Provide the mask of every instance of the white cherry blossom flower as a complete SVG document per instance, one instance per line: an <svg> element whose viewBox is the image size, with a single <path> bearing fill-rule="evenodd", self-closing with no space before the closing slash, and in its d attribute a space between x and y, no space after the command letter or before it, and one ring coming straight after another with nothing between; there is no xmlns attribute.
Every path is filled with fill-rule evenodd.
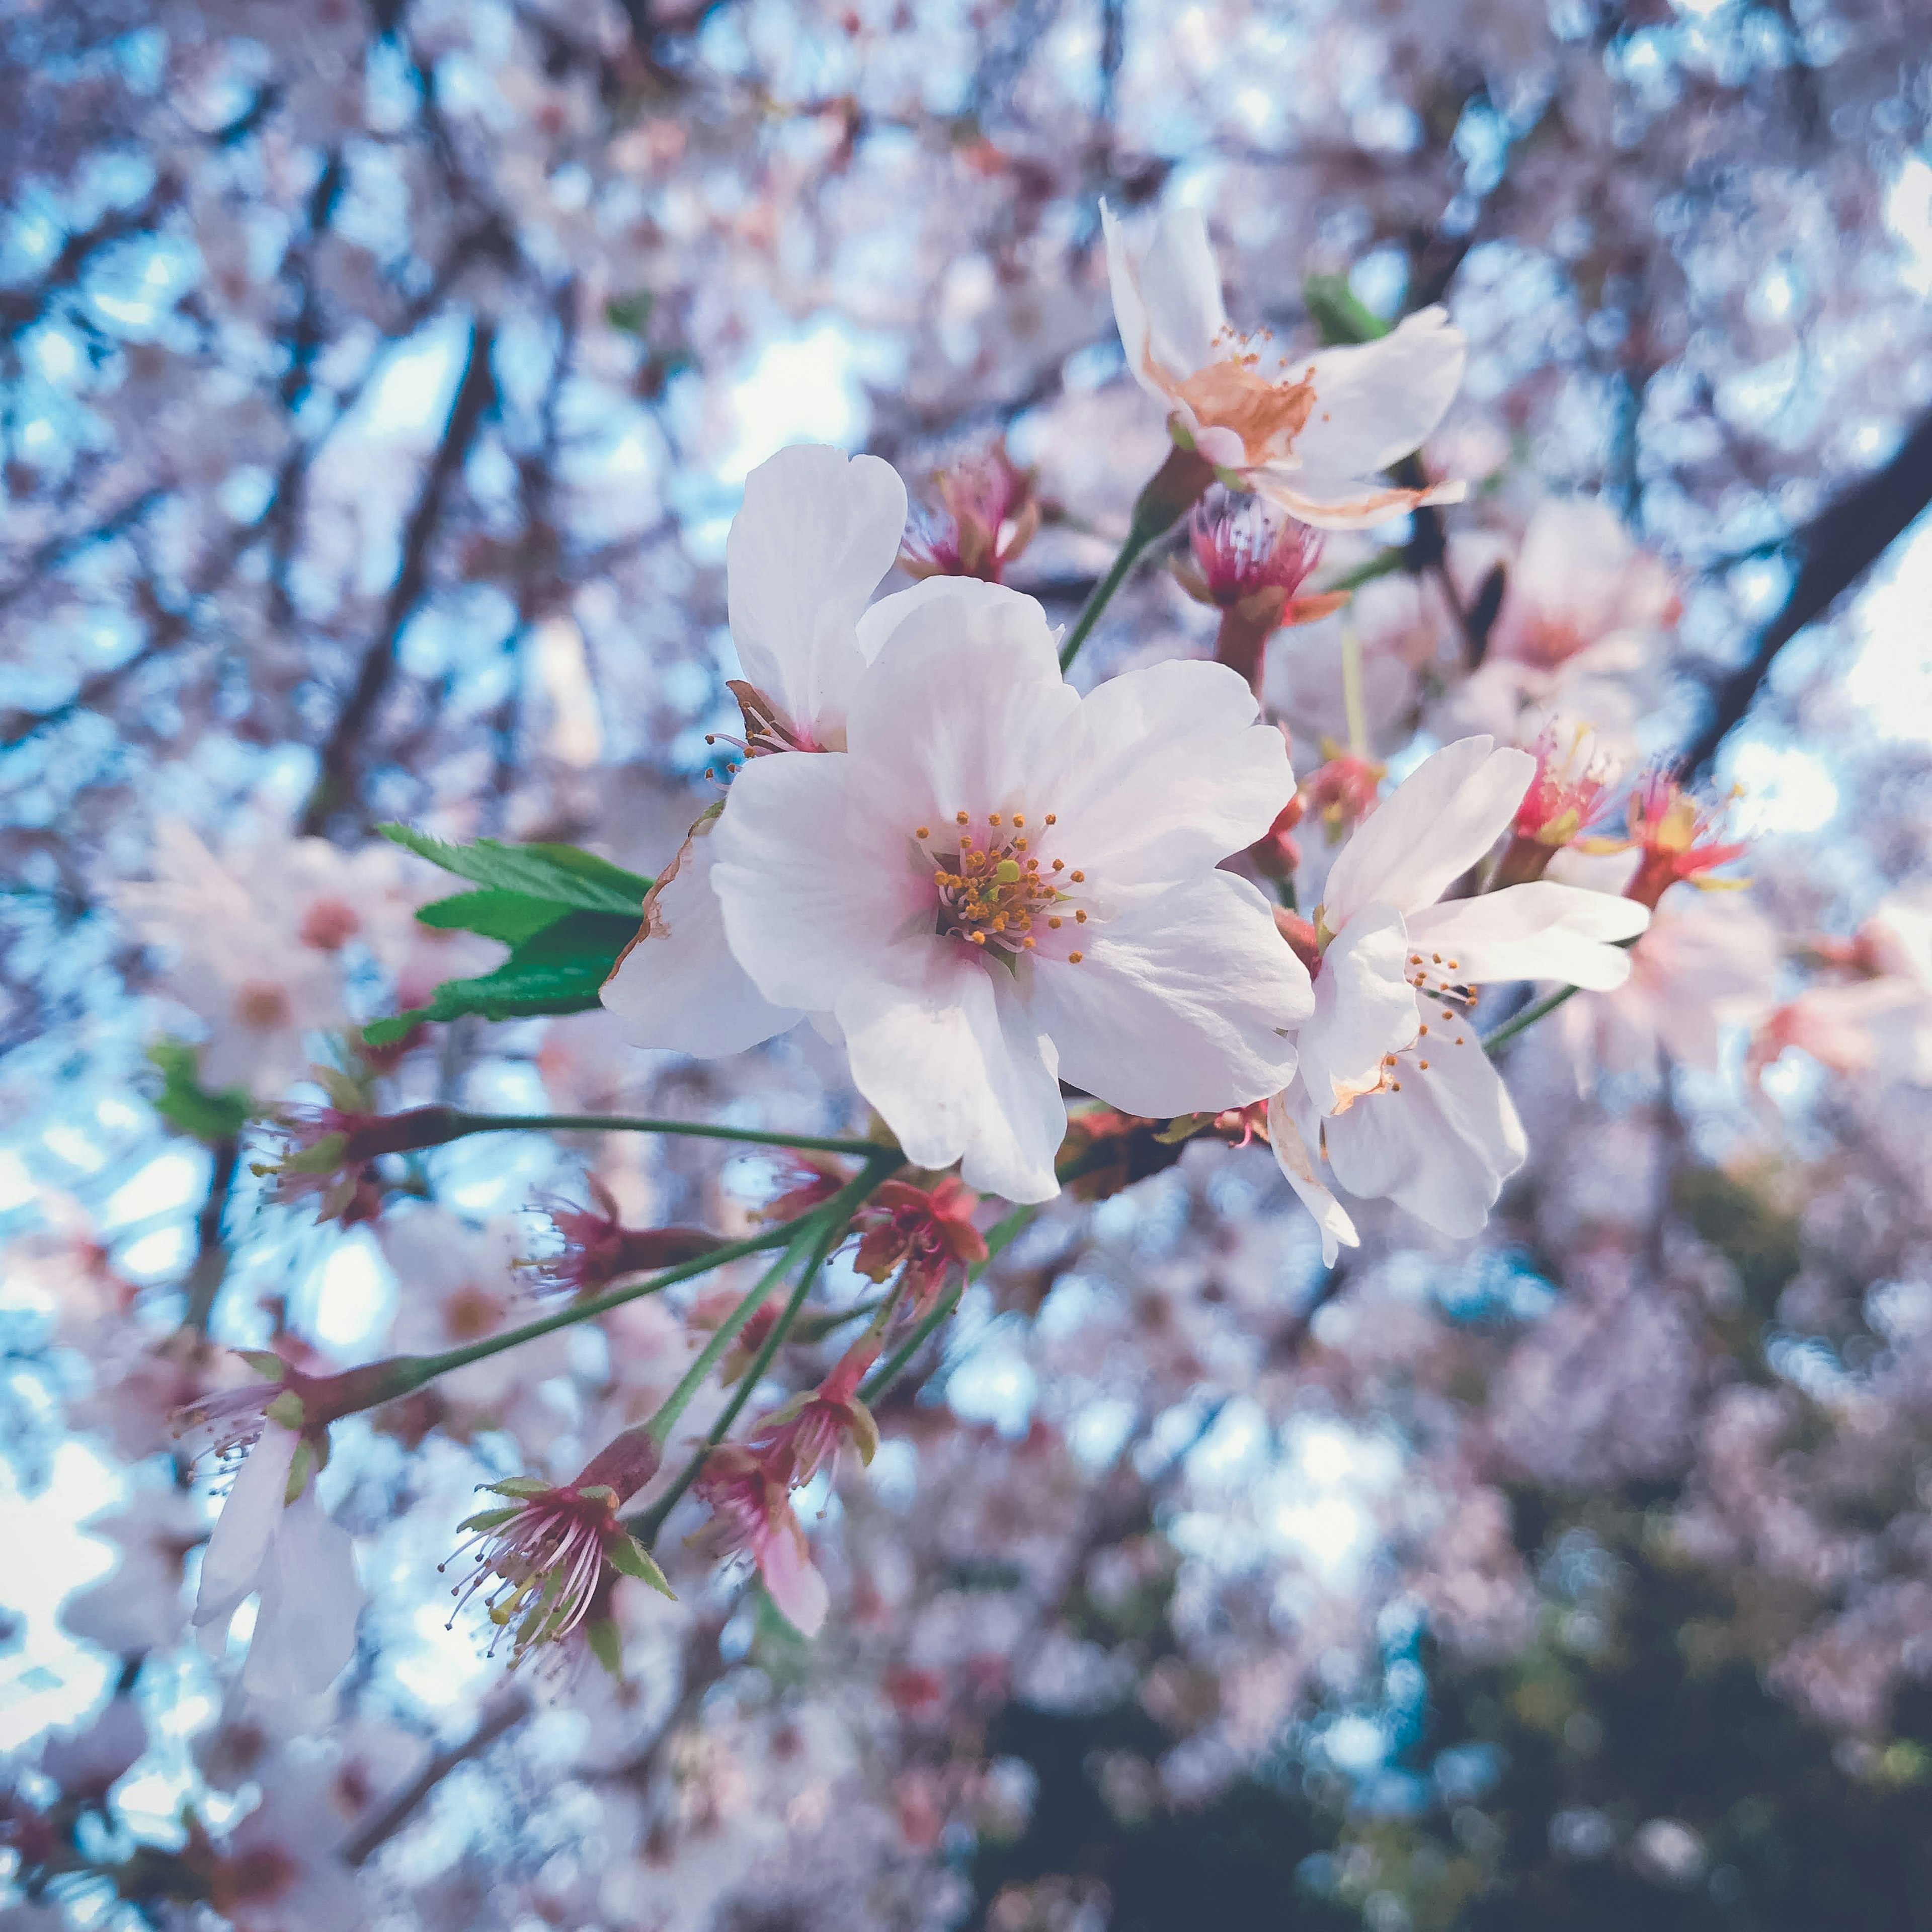
<svg viewBox="0 0 1932 1932"><path fill-rule="evenodd" d="M1132 1113L1160 1117L1248 1103L1279 1087L1294 1063L1292 1027L1310 1010L1309 981L1254 887L1215 867L1266 831L1293 788L1284 744L1238 675L1222 666L1172 661L1119 677L1084 698L1060 677L1051 632L1032 599L970 580L933 580L924 598L899 604L896 626L853 696L844 754L755 759L740 771L716 832L712 881L734 952L768 1002L827 1016L846 1040L855 1082L921 1168L963 1162L968 1184L1024 1202L1050 1198L1066 1118L1060 1078Z"/></svg>
<svg viewBox="0 0 1932 1932"><path fill-rule="evenodd" d="M1310 1150L1318 1149L1341 1187L1360 1198L1388 1197L1448 1234L1474 1234L1528 1149L1514 1107L1484 1050L1473 1019L1484 983L1550 979L1600 992L1622 985L1631 970L1629 956L1616 945L1646 929L1648 910L1631 901L1543 880L1444 902L1442 894L1486 854L1510 823L1536 768L1530 755L1477 736L1430 757L1364 824L1336 860L1314 924L1321 952L1313 1014L1300 1030L1298 1074L1270 1108L1270 1129L1283 1172L1316 1214L1329 1255L1352 1233L1332 1211Z"/></svg>
<svg viewBox="0 0 1932 1932"><path fill-rule="evenodd" d="M1168 208L1137 243L1103 202L1102 211L1115 315L1132 374L1208 459L1302 521L1331 530L1371 526L1425 503L1460 501L1460 482L1416 490L1390 486L1380 473L1417 449L1446 413L1461 382L1466 340L1438 306L1408 316L1385 337L1369 344L1327 349L1293 361L1277 356L1268 337L1237 334L1226 315L1219 274L1199 211Z"/></svg>
<svg viewBox="0 0 1932 1932"><path fill-rule="evenodd" d="M745 678L732 684L746 718L747 754L839 750L844 745L846 714L856 680L892 622L890 607L926 594L922 586L866 610L874 590L896 562L907 518L907 495L898 476L883 460L818 445L785 448L752 472L727 544L728 615ZM712 1057L739 1052L791 1026L801 1016L766 1003L730 953L710 884L718 807L705 814L647 897L641 931L605 985L602 998L634 1044Z"/></svg>
<svg viewBox="0 0 1932 1932"><path fill-rule="evenodd" d="M356 1573L352 1538L321 1509L311 1475L292 1501L287 1496L302 1438L298 1432L270 1420L242 1463L204 1553L198 1598L193 1619L206 1649L219 1655L232 1613L249 1595L260 1592L259 1612L241 1682L244 1690L262 1696L314 1696L326 1690L354 1653L356 1625L364 1598Z"/></svg>

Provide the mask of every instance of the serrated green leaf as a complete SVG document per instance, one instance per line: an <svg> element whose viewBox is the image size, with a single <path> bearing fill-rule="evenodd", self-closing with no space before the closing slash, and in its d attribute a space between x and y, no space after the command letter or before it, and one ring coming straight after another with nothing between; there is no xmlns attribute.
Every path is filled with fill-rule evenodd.
<svg viewBox="0 0 1932 1932"><path fill-rule="evenodd" d="M1390 332L1392 324L1364 304L1350 287L1347 278L1341 274L1316 274L1305 278L1303 292L1305 303L1325 345L1335 346L1363 344L1379 339Z"/></svg>
<svg viewBox="0 0 1932 1932"><path fill-rule="evenodd" d="M264 1412L267 1418L289 1430L298 1430L302 1426L304 1412L301 1397L292 1390L286 1388L268 1403Z"/></svg>
<svg viewBox="0 0 1932 1932"><path fill-rule="evenodd" d="M594 1656L614 1678L622 1682L622 1634L614 1620L604 1617L591 1621L584 1626L585 1638Z"/></svg>
<svg viewBox="0 0 1932 1932"><path fill-rule="evenodd" d="M599 990L621 952L636 933L639 916L578 910L571 911L515 948L504 962L489 974L445 982L436 988L429 1006L370 1023L364 1036L372 1046L383 1046L403 1037L413 1025L424 1022L446 1022L473 1015L493 1021L591 1010L598 1006Z"/></svg>
<svg viewBox="0 0 1932 1932"><path fill-rule="evenodd" d="M544 1492L554 1486L541 1479L530 1477L519 1477L506 1479L483 1486L488 1492L518 1497L528 1497Z"/></svg>
<svg viewBox="0 0 1932 1932"><path fill-rule="evenodd" d="M650 1553L628 1534L620 1532L605 1544L605 1557L619 1573L645 1582L674 1601L676 1596L664 1574Z"/></svg>
<svg viewBox="0 0 1932 1932"><path fill-rule="evenodd" d="M565 916L569 908L556 901L500 888L484 888L442 898L418 908L415 916L419 922L434 928L470 931L515 947Z"/></svg>
<svg viewBox="0 0 1932 1932"><path fill-rule="evenodd" d="M643 899L652 882L574 847L552 844L512 845L485 838L458 846L392 821L377 827L382 836L443 868L483 886L502 889L584 910L640 916Z"/></svg>
<svg viewBox="0 0 1932 1932"><path fill-rule="evenodd" d="M164 1084L152 1101L158 1113L178 1130L210 1143L238 1137L254 1111L254 1102L244 1089L232 1087L214 1093L202 1087L199 1079L199 1049L185 1042L170 1036L154 1042L147 1050L147 1058L162 1074Z"/></svg>
<svg viewBox="0 0 1932 1932"><path fill-rule="evenodd" d="M463 1520L458 1526L458 1534L491 1530L514 1519L522 1513L520 1504L508 1504L481 1511Z"/></svg>
<svg viewBox="0 0 1932 1932"><path fill-rule="evenodd" d="M271 1351L237 1351L240 1358L252 1370L266 1379L280 1382L285 1377L287 1365L282 1358Z"/></svg>

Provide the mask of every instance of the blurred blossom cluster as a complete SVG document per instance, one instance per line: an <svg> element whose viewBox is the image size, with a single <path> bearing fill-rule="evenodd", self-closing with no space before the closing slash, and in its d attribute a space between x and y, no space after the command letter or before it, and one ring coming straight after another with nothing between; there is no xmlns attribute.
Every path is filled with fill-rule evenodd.
<svg viewBox="0 0 1932 1932"><path fill-rule="evenodd" d="M0 26L0 1928L1132 1931L1217 1922L1405 1932L1909 1926L1932 1868L1932 54L1921 0L1012 1L20 0Z"/></svg>

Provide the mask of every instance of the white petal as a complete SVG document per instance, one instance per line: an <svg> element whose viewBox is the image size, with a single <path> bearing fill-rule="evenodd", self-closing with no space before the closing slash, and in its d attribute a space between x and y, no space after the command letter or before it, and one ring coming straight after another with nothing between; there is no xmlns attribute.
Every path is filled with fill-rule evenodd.
<svg viewBox="0 0 1932 1932"><path fill-rule="evenodd" d="M244 1689L257 1696L314 1696L326 1690L354 1654L356 1624L364 1598L356 1574L352 1538L322 1509L312 1484L287 1510L262 1573L260 1610L242 1679Z"/></svg>
<svg viewBox="0 0 1932 1932"><path fill-rule="evenodd" d="M903 534L908 503L903 483L886 462L819 445L785 448L750 472L743 506L731 526L727 551L729 622L746 678L779 704L794 726L812 734L820 743L837 742L852 688L862 666L853 632L872 591L893 565Z"/></svg>
<svg viewBox="0 0 1932 1932"><path fill-rule="evenodd" d="M1097 924L1080 964L1042 958L1022 968L1018 994L1058 1050L1060 1077L1124 1111L1157 1118L1249 1104L1282 1087L1296 1064L1292 1029L1309 1015L1313 1002L1306 969L1280 937L1266 902L1252 885L1226 872L1210 871L1124 917Z"/></svg>
<svg viewBox="0 0 1932 1932"><path fill-rule="evenodd" d="M1466 986L1526 980L1556 980L1595 992L1621 986L1630 974L1631 955L1612 941L1635 938L1649 925L1648 910L1632 900L1543 880L1424 909L1412 916L1408 931L1414 950L1442 955L1448 976Z"/></svg>
<svg viewBox="0 0 1932 1932"><path fill-rule="evenodd" d="M1327 1114L1376 1084L1384 1056L1406 1047L1416 1039L1420 1018L1416 995L1405 974L1408 938L1401 914L1388 906L1376 904L1348 921L1325 951L1313 988L1314 1012L1299 1036L1301 1080L1318 1112Z"/></svg>
<svg viewBox="0 0 1932 1932"><path fill-rule="evenodd" d="M848 809L849 754L782 754L751 760L734 782L730 801L710 841L716 848L711 877L733 954L764 997L779 1006L814 1012L830 1010L854 976L884 970L883 959L922 905L929 910L934 902L929 866L919 875L909 826L888 844L888 827L856 823Z"/></svg>
<svg viewBox="0 0 1932 1932"><path fill-rule="evenodd" d="M1039 805L1054 810L1060 820L1054 848L1079 865L1109 906L1129 905L1196 876L1263 836L1293 794L1294 780L1281 732L1256 722L1259 707L1246 680L1225 664L1172 660L1127 673L1100 686L1080 703L1078 735L1064 747L1063 772Z"/></svg>
<svg viewBox="0 0 1932 1932"><path fill-rule="evenodd" d="M1370 478L1418 448L1438 424L1456 398L1466 358L1466 340L1438 306L1407 316L1391 333L1370 344L1324 350L1310 358L1308 377L1315 389L1315 406L1293 447L1306 478Z"/></svg>
<svg viewBox="0 0 1932 1932"><path fill-rule="evenodd" d="M1426 505L1448 505L1464 500L1467 486L1460 481L1443 482L1414 490L1374 480L1333 477L1284 466L1264 465L1246 472L1246 480L1256 490L1287 514L1316 527L1328 530L1370 529Z"/></svg>
<svg viewBox="0 0 1932 1932"><path fill-rule="evenodd" d="M885 1119L914 1166L939 1169L960 1160L968 1184L1021 1203L1048 1199L1058 1191L1052 1166L1066 1126L1051 1046L1029 1029L1028 1016L1016 1001L998 997L994 979L1006 970L967 956L956 944L934 938L922 946L923 974L894 985L880 980L856 984L837 1002L836 1012L845 1031L855 1084Z"/></svg>
<svg viewBox="0 0 1932 1932"><path fill-rule="evenodd" d="M1530 754L1513 748L1496 749L1487 736L1476 736L1451 745L1429 757L1358 829L1336 858L1327 881L1323 903L1328 925L1334 932L1371 903L1384 903L1409 915L1434 902L1451 883L1485 854L1512 818L1536 768Z"/></svg>
<svg viewBox="0 0 1932 1932"><path fill-rule="evenodd" d="M980 601L998 603L1003 596L1014 595L1001 586L987 584L978 579L938 576L923 580L869 604L858 621L855 633L861 657L867 665L873 662L913 617L929 604L950 602L968 604Z"/></svg>
<svg viewBox="0 0 1932 1932"><path fill-rule="evenodd" d="M1336 1180L1350 1192L1367 1197L1385 1196L1446 1234L1462 1238L1480 1231L1507 1177L1521 1166L1528 1151L1521 1125L1506 1089L1472 1035L1460 1048L1445 1042L1424 1055L1405 1055L1399 1072L1400 1090L1372 1095L1323 1123L1324 1144Z"/></svg>
<svg viewBox="0 0 1932 1932"><path fill-rule="evenodd" d="M218 1641L232 1611L259 1586L262 1571L283 1520L286 1484L300 1438L295 1432L269 1421L235 1478L204 1553L194 1624L212 1626Z"/></svg>
<svg viewBox="0 0 1932 1932"><path fill-rule="evenodd" d="M623 956L600 992L601 1003L622 1022L626 1038L636 1046L710 1058L738 1052L786 1030L800 1016L797 1010L773 1006L765 999L731 952L710 876L717 853L714 821L697 828L674 862L675 869L647 905L645 928ZM808 755L784 753L780 759Z"/></svg>
<svg viewBox="0 0 1932 1932"><path fill-rule="evenodd" d="M1315 1220L1322 1238L1324 1266L1334 1267L1340 1245L1359 1246L1359 1236L1350 1216L1317 1175L1306 1140L1289 1111L1288 1090L1283 1089L1270 1098L1267 1119L1270 1142L1282 1173Z"/></svg>
<svg viewBox="0 0 1932 1932"><path fill-rule="evenodd" d="M962 808L977 816L992 811L1058 809L1031 795L1057 753L1067 748L1081 700L1060 676L1052 633L1035 600L998 586L979 585L970 595L922 601L901 621L855 694L848 728L853 793L876 818L866 836L874 842L909 842L920 823L940 825Z"/></svg>
<svg viewBox="0 0 1932 1932"><path fill-rule="evenodd" d="M1172 208L1158 218L1151 232L1133 240L1103 201L1101 211L1115 315L1130 370L1143 388L1165 402L1171 399L1171 382L1184 379L1216 356L1227 323L1217 268L1200 212L1192 208Z"/></svg>

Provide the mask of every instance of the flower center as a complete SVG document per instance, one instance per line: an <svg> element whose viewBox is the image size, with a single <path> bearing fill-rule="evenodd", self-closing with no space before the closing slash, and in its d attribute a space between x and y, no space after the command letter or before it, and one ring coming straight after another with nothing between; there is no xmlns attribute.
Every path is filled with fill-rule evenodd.
<svg viewBox="0 0 1932 1932"><path fill-rule="evenodd" d="M273 982L254 980L244 983L237 992L235 1004L236 1015L243 1025L252 1030L269 1030L287 1026L292 1020L292 1010L285 989Z"/></svg>
<svg viewBox="0 0 1932 1932"><path fill-rule="evenodd" d="M1247 461L1254 464L1286 455L1312 412L1317 397L1310 382L1283 375L1273 380L1259 373L1260 354L1250 346L1252 338L1237 336L1230 330L1218 344L1226 358L1210 363L1174 386L1177 397L1186 402L1202 424L1229 429L1240 437Z"/></svg>
<svg viewBox="0 0 1932 1932"><path fill-rule="evenodd" d="M1057 815L1050 813L1032 827L1024 812L988 813L982 822L962 809L949 832L938 834L922 824L914 835L920 854L932 866L937 893L937 931L1010 960L1030 953L1079 964L1084 956L1077 945L1090 921L1089 908L1078 903L1087 882L1085 872L1050 854Z"/></svg>

